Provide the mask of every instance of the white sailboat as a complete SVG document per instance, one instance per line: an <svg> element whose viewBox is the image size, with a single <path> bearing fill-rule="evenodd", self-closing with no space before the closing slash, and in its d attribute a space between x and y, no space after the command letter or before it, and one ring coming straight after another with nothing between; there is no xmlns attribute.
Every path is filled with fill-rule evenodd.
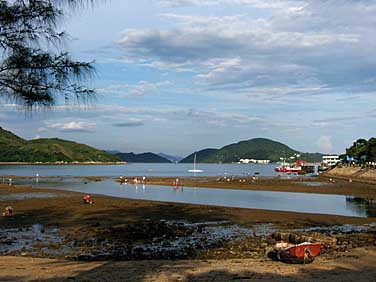
<svg viewBox="0 0 376 282"><path fill-rule="evenodd" d="M196 169L196 154L194 154L194 164L193 162L194 166L193 169L187 171L190 171L188 172L199 173L204 171L202 170Z"/></svg>

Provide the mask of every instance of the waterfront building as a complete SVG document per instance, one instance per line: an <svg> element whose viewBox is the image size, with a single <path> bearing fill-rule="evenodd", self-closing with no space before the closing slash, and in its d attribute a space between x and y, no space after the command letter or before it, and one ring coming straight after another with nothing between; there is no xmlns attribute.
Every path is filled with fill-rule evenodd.
<svg viewBox="0 0 376 282"><path fill-rule="evenodd" d="M322 159L322 165L325 167L330 167L334 166L341 161L339 156L337 155L326 155L328 156L323 156Z"/></svg>
<svg viewBox="0 0 376 282"><path fill-rule="evenodd" d="M244 164L250 164L248 163L257 164L269 164L270 162L270 160L264 160L248 159L240 159L239 163Z"/></svg>

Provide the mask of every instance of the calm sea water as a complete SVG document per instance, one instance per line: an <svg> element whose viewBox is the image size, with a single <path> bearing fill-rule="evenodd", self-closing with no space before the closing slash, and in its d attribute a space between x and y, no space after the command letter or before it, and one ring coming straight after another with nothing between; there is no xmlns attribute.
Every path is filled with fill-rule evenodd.
<svg viewBox="0 0 376 282"><path fill-rule="evenodd" d="M197 188L185 187L177 189L175 187L152 185L140 185L120 184L110 179L97 182L86 181L81 179L66 179L62 181L51 182L48 180L40 180L39 183L29 182L35 187L59 189L94 194L99 194L123 198L182 203L210 205L220 206L271 210L312 213L361 217L376 217L376 207L361 201L357 198L335 195L304 193L234 190L229 189Z"/></svg>
<svg viewBox="0 0 376 282"><path fill-rule="evenodd" d="M191 176L194 174L187 171L193 168L191 164L154 164L136 163L138 164L114 165L0 165L0 177L9 175L22 176L34 176L37 174L42 177L45 176L115 176L117 177L121 175L126 176ZM214 176L233 175L237 176L258 173L263 176L273 176L277 175L274 170L275 164L264 165L252 164L196 164L197 168L204 171L195 175L200 176Z"/></svg>
<svg viewBox="0 0 376 282"><path fill-rule="evenodd" d="M249 208L300 212L365 217L369 216L376 217L376 207L363 199L334 195L277 192L195 188L174 189L170 187L160 186L148 186L120 185L111 179L98 182L87 181L71 177L80 176L108 176L117 177L121 175L126 176L187 176L194 175L187 171L192 168L192 164L129 164L125 165L64 165L60 166L50 165L0 165L0 177L12 175L21 176L37 176L44 177L61 176L63 180L55 178L38 178L38 184L36 178L30 179L18 179L14 182L21 184L31 184L35 187L43 187L97 194L136 199L182 203L213 205L231 207ZM196 166L204 171L196 175L205 176L214 176L233 175L237 176L258 174L264 176L275 176L274 165L207 164L200 164Z"/></svg>

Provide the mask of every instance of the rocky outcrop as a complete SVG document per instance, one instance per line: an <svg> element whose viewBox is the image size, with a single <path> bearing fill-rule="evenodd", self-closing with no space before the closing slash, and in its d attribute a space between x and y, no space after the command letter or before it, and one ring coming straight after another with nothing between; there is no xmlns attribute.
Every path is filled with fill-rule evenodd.
<svg viewBox="0 0 376 282"><path fill-rule="evenodd" d="M376 169L371 168L351 167L336 167L324 173L325 176L332 177L347 179L348 179L365 182L369 182L376 183Z"/></svg>

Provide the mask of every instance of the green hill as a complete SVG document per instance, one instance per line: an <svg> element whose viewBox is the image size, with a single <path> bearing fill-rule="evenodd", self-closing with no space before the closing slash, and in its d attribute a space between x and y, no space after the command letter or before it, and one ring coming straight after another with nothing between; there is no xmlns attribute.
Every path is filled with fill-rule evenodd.
<svg viewBox="0 0 376 282"><path fill-rule="evenodd" d="M208 162L207 160L210 156L214 155L217 151L220 151L217 149L208 148L210 149L206 149L193 153L180 161L180 163L193 163L194 161L194 154L196 154L196 162L199 163L203 163Z"/></svg>
<svg viewBox="0 0 376 282"><path fill-rule="evenodd" d="M28 141L17 136L10 132L5 130L0 127L0 162L58 162L62 161L67 162L112 162L121 161L118 157L86 145L70 141L55 138L51 139L37 139Z"/></svg>
<svg viewBox="0 0 376 282"><path fill-rule="evenodd" d="M23 145L27 143L27 141L17 136L11 132L3 129L0 126L0 145L3 146L12 145L16 146Z"/></svg>
<svg viewBox="0 0 376 282"><path fill-rule="evenodd" d="M322 162L322 158L324 154L320 153L301 153L301 158L299 159L301 159L308 162L320 162L320 163Z"/></svg>
<svg viewBox="0 0 376 282"><path fill-rule="evenodd" d="M121 160L132 163L171 163L171 161L156 154L149 152L147 153L135 154L133 152L129 153L118 153L115 155L121 159Z"/></svg>
<svg viewBox="0 0 376 282"><path fill-rule="evenodd" d="M265 138L256 138L225 146L220 149L207 149L196 152L196 161L203 163L228 163L239 162L240 159L250 159L269 160L272 162L276 162L280 160L280 157L285 157L287 158L296 154L301 154L300 159L312 162L321 161L322 154L316 153L312 154L308 153L302 153L287 146L287 145ZM182 163L193 163L194 153L181 160Z"/></svg>

